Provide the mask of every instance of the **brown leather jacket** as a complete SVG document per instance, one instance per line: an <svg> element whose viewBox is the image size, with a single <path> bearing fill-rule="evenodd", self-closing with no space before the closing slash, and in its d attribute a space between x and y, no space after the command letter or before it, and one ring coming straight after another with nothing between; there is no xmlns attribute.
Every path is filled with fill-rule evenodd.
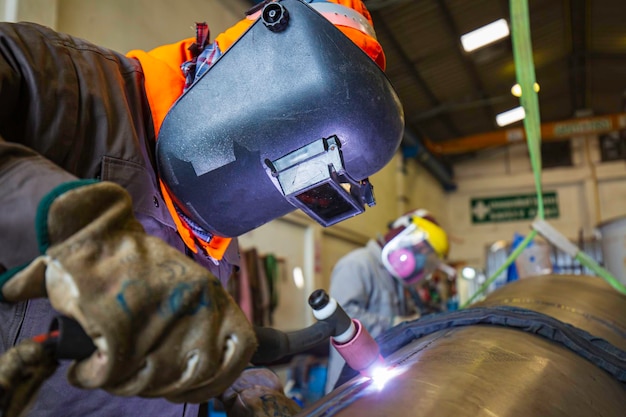
<svg viewBox="0 0 626 417"><path fill-rule="evenodd" d="M34 219L38 203L42 196L59 184L77 178L96 178L115 182L125 187L133 198L135 214L149 233L161 238L183 252L185 248L160 193L154 156L155 135L152 115L144 89L144 74L138 60L34 24L0 23L0 268L8 269L27 263L39 254L34 227ZM198 413L198 405L173 404L163 400L114 397L101 390L87 391L75 389L66 383L65 370L63 366L44 385L29 416L122 416L195 417ZM54 314L47 301L42 299L16 304L0 303L0 349L4 351L21 339L46 332ZM236 244L232 244L219 266L203 255L195 255L196 260L210 269L225 282L238 258Z"/></svg>

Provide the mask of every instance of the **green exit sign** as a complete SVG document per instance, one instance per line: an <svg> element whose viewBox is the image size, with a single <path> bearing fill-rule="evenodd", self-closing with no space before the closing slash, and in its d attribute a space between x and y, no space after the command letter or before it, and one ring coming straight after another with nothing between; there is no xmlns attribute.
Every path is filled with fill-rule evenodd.
<svg viewBox="0 0 626 417"><path fill-rule="evenodd" d="M472 223L483 223L504 222L528 220L533 220L537 215L537 194L524 194L520 195L503 196L490 198L472 198L470 204ZM545 219L559 217L559 210L557 192L543 192L544 214Z"/></svg>

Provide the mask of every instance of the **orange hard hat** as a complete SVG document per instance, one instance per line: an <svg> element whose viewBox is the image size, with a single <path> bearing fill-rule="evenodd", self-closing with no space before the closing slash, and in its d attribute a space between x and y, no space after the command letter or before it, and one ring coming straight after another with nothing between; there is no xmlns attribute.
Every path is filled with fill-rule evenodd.
<svg viewBox="0 0 626 417"><path fill-rule="evenodd" d="M387 62L382 48L376 37L373 27L373 22L369 12L361 0L300 0L317 11L330 21L346 36L366 53L384 71ZM261 12L262 6L276 0L267 0L260 3L249 11L247 17L217 36L215 40L222 52L226 51L257 19Z"/></svg>

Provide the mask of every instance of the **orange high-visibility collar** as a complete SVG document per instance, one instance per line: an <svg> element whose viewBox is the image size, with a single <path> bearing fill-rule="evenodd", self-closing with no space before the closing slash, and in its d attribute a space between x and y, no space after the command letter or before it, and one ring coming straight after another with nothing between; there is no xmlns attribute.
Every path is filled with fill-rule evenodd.
<svg viewBox="0 0 626 417"><path fill-rule="evenodd" d="M182 93L185 83L185 78L180 67L185 62L193 58L188 48L196 41L193 37L176 43L159 47L148 52L137 50L130 51L126 56L140 60L144 75L144 86L152 115L155 133L157 138L162 123L168 111ZM187 223L178 215L169 192L163 183L158 181L169 212L185 245L196 254L199 246L214 259L221 260L232 239L214 235L209 243L196 238Z"/></svg>

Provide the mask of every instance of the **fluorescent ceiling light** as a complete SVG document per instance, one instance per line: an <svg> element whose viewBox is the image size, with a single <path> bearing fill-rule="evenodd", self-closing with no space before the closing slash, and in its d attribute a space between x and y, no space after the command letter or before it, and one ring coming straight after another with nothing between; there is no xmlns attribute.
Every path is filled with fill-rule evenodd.
<svg viewBox="0 0 626 417"><path fill-rule="evenodd" d="M525 118L525 113L524 108L520 106L504 112L497 115L496 118L496 122L498 126L502 127L521 120Z"/></svg>
<svg viewBox="0 0 626 417"><path fill-rule="evenodd" d="M507 21L504 19L499 19L487 25L461 36L461 42L465 51L470 52L506 37L510 34Z"/></svg>

